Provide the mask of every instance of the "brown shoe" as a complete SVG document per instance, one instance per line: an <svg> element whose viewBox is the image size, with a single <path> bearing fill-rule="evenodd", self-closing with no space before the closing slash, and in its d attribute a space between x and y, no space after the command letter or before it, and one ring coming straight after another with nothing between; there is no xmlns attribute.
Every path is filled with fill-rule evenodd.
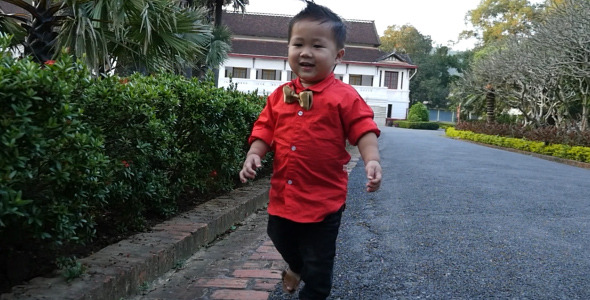
<svg viewBox="0 0 590 300"><path fill-rule="evenodd" d="M288 268L282 272L282 284L283 292L287 293L292 294L296 291L300 283L300 275L292 271Z"/></svg>

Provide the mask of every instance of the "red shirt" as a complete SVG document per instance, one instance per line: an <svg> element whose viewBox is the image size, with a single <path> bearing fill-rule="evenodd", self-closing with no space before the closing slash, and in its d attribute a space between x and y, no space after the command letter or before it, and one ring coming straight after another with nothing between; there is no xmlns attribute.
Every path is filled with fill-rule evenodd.
<svg viewBox="0 0 590 300"><path fill-rule="evenodd" d="M359 138L369 132L375 132L379 137L380 132L373 120L373 112L353 87L334 78L333 74L322 81L308 88L304 88L298 78L287 84L298 93L303 90L313 90L313 104L310 110L304 110L297 102L286 104L283 99L282 85L268 97L266 105L255 123L249 142L260 139L269 145L274 152L273 167L269 200L268 213L301 223L320 222L329 214L336 212L344 205L347 193L348 175L344 167L351 158L346 149L346 138L353 145L357 144Z"/></svg>

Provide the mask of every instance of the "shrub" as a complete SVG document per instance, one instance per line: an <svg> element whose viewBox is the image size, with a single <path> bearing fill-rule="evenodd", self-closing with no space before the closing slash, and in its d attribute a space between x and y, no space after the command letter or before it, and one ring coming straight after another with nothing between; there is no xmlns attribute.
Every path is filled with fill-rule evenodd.
<svg viewBox="0 0 590 300"><path fill-rule="evenodd" d="M576 130L564 128L559 128L550 126L537 128L514 124L501 124L495 123L489 124L485 122L477 121L463 121L456 124L456 129L491 135L497 135L506 137L523 138L530 140L543 142L547 144L560 144L574 146L581 146L590 147L590 131L581 132Z"/></svg>
<svg viewBox="0 0 590 300"><path fill-rule="evenodd" d="M424 104L418 102L418 103L413 104L410 109L408 115L408 121L413 122L428 122L429 120L429 112L427 108Z"/></svg>
<svg viewBox="0 0 590 300"><path fill-rule="evenodd" d="M103 183L108 177L108 159L104 153L103 139L92 126L84 122L82 110L76 102L89 83L89 72L80 64L74 63L68 55L40 66L27 58L15 59L3 52L0 56L0 151L0 238L2 242L0 257L15 259L24 255L29 259L50 256L71 244L88 242L94 235L95 213L104 203L107 190ZM11 272L7 277L12 281L11 275L19 272Z"/></svg>
<svg viewBox="0 0 590 300"><path fill-rule="evenodd" d="M116 76L97 79L84 95L83 102L88 121L100 129L105 137L105 148L111 159L114 176L109 185L108 217L118 220L118 225L124 229L143 229L146 214L163 217L171 216L176 210L176 200L181 189L181 182L179 178L172 178L171 173L178 163L178 152L174 127L180 102L164 82L158 82L137 74L129 78L120 78Z"/></svg>
<svg viewBox="0 0 590 300"><path fill-rule="evenodd" d="M147 76L136 74L127 78L111 77L100 79L85 94L84 103L89 122L100 128L105 136L105 148L114 161L114 178L110 186L108 217L116 219L121 229L142 229L148 216L168 217L176 212L180 196L190 193L193 197L214 194L233 189L237 184L236 178L247 150L246 139L253 123L264 103L261 98L253 94L246 94L214 87L211 81L200 82L196 79L187 79L181 76L166 74Z"/></svg>
<svg viewBox="0 0 590 300"><path fill-rule="evenodd" d="M50 270L40 269L60 256L78 254L74 245L89 242L100 229L101 237L144 229L147 222L169 217L177 211L180 201L189 204L187 199L205 198L236 187L238 173L248 148L247 137L265 101L254 93L244 94L232 89L215 88L211 81L201 82L170 74L147 76L136 74L124 79L116 76L92 79L87 70L67 56L40 66L27 58L18 60L0 51L0 206L0 292L12 285ZM67 277L77 276L83 269L69 258L62 257L58 261Z"/></svg>
<svg viewBox="0 0 590 300"><path fill-rule="evenodd" d="M590 162L590 147L573 146L558 144L546 144L545 142L535 141L531 141L524 139L505 137L476 133L470 131L458 130L451 127L446 130L447 136L454 137L504 147L530 152L558 157L568 159L584 162Z"/></svg>
<svg viewBox="0 0 590 300"><path fill-rule="evenodd" d="M393 123L396 127L414 129L439 130L439 124L435 122L421 122L401 121L393 121Z"/></svg>
<svg viewBox="0 0 590 300"><path fill-rule="evenodd" d="M180 100L178 119L175 129L178 137L177 146L181 151L180 168L176 169L177 176L181 177L187 186L199 193L211 192L216 193L233 189L237 183L236 176L240 170L248 148L247 139L253 124L265 103L263 99L254 93L246 94L231 89L227 90L215 87L212 80L201 82L194 80L184 80L177 78L171 82L171 87Z"/></svg>

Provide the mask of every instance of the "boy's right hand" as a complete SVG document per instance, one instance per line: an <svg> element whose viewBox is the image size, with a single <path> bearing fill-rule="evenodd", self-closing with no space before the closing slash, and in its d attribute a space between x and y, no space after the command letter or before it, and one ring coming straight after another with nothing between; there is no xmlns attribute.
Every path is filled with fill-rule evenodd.
<svg viewBox="0 0 590 300"><path fill-rule="evenodd" d="M261 167L262 166L261 162L261 158L259 155L255 154L249 154L244 162L243 167L239 174L240 179L242 183L246 183L248 179L254 179L256 175L256 169Z"/></svg>

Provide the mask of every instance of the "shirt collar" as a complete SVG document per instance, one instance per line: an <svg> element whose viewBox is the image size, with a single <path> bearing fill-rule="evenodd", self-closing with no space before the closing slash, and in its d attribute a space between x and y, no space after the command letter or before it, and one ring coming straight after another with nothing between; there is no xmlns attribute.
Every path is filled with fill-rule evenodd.
<svg viewBox="0 0 590 300"><path fill-rule="evenodd" d="M334 73L332 73L318 83L306 88L302 85L299 77L298 77L291 82L293 87L294 87L296 92L299 92L305 90L310 90L314 92L314 93L318 93L321 92L329 86L335 81L335 78Z"/></svg>

